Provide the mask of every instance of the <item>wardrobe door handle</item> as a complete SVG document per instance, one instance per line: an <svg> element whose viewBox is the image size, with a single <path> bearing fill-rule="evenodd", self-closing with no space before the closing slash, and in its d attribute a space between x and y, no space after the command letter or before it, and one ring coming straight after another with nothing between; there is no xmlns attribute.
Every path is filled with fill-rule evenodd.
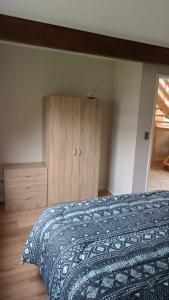
<svg viewBox="0 0 169 300"><path fill-rule="evenodd" d="M83 155L82 154L82 151L80 147L79 148L79 156Z"/></svg>
<svg viewBox="0 0 169 300"><path fill-rule="evenodd" d="M25 200L30 200L32 198L30 197L26 198L23 199Z"/></svg>
<svg viewBox="0 0 169 300"><path fill-rule="evenodd" d="M75 146L74 152L74 156L77 156L77 148Z"/></svg>

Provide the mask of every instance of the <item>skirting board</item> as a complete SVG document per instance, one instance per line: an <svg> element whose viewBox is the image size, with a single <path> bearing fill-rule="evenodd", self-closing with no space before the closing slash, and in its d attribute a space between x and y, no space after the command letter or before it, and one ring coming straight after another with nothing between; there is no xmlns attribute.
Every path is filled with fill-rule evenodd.
<svg viewBox="0 0 169 300"><path fill-rule="evenodd" d="M108 187L106 188L108 192L109 192L113 195L117 195L113 192L115 191L110 190L112 189Z"/></svg>
<svg viewBox="0 0 169 300"><path fill-rule="evenodd" d="M118 193L117 193L110 188L108 187L106 188L108 192L109 192L113 195L118 195Z"/></svg>
<svg viewBox="0 0 169 300"><path fill-rule="evenodd" d="M123 194L112 190L111 188L107 187L107 189L106 187L107 191L111 193L112 195L117 196Z"/></svg>
<svg viewBox="0 0 169 300"><path fill-rule="evenodd" d="M105 187L99 187L99 192L103 191L107 191L108 193L112 194L112 193L109 188L106 187L108 186L103 186Z"/></svg>
<svg viewBox="0 0 169 300"><path fill-rule="evenodd" d="M120 195L124 194L123 195L127 194L131 194L132 192L133 191L129 192L121 192L121 193L114 191L110 188L108 188L110 187L106 188L108 192L109 191L112 195L116 196Z"/></svg>

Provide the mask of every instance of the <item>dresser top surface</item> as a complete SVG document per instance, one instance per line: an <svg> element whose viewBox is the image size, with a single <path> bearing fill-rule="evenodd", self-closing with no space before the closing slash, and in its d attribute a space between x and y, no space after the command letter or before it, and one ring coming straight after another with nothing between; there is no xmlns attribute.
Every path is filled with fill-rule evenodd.
<svg viewBox="0 0 169 300"><path fill-rule="evenodd" d="M14 170L23 169L21 170L26 169L32 169L36 168L37 170L37 168L42 169L47 168L45 164L42 162L35 162L33 163L14 163L4 164L3 166L4 170Z"/></svg>

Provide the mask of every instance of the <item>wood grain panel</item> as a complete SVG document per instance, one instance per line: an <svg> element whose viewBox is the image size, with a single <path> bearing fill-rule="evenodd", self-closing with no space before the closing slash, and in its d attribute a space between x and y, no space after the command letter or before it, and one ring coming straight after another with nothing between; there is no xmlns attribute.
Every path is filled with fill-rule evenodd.
<svg viewBox="0 0 169 300"><path fill-rule="evenodd" d="M0 14L0 39L2 40L22 43L46 47L71 51L82 53L92 54L107 57L131 60L147 63L164 64L169 65L169 48L151 45L143 43L112 37L93 33L44 23L4 15Z"/></svg>
<svg viewBox="0 0 169 300"><path fill-rule="evenodd" d="M76 175L76 162L77 152L76 145L78 126L77 120L79 98L63 97L56 97L48 97L44 99L44 103L43 107L46 111L46 115L44 121L44 141L43 145L44 145L43 159L46 164L48 168L48 204L61 203L75 200L77 194L76 189L75 181Z"/></svg>
<svg viewBox="0 0 169 300"><path fill-rule="evenodd" d="M43 107L45 114L43 111L44 119L44 143L43 141L44 149L43 156L45 163L48 167L48 203L49 205L53 204L80 200L88 198L96 197L98 193L99 163L100 149L100 116L99 101L95 100L89 100L85 98L77 98L52 96L45 99Z"/></svg>
<svg viewBox="0 0 169 300"><path fill-rule="evenodd" d="M42 170L46 169L46 167L43 162L35 162L31 163L32 162L28 163L17 163L5 164L3 165L4 169L7 169L9 171L13 171L11 170L16 171L21 170L21 171L25 170L27 171L31 169L35 170L40 169L44 169Z"/></svg>
<svg viewBox="0 0 169 300"><path fill-rule="evenodd" d="M78 147L78 161L79 159L78 168L77 182L78 190L78 197L77 199L81 200L98 196L99 167L100 153L101 130L100 129L100 102L94 99L94 100L83 99L80 101L79 120L79 124Z"/></svg>
<svg viewBox="0 0 169 300"><path fill-rule="evenodd" d="M16 174L12 177L13 176L8 177L8 173L5 173L6 178L6 182L10 184L20 185L18 184L25 185L31 185L40 183L45 184L46 182L47 173L45 174L40 174L36 176L16 176Z"/></svg>
<svg viewBox="0 0 169 300"><path fill-rule="evenodd" d="M16 211L37 208L41 207L45 207L47 202L46 201L46 195L42 194L36 195L26 195L23 197L19 197L14 199L8 198L7 199L5 206L5 210L8 211Z"/></svg>
<svg viewBox="0 0 169 300"><path fill-rule="evenodd" d="M13 164L11 165L4 165L4 183L5 203L5 207L6 211L12 211L29 209L34 208L47 206L47 169L43 163L43 168L38 166L37 164L33 165L34 164L28 165L23 164L23 170L20 163L18 167L15 163L15 168ZM27 170L26 168L27 165Z"/></svg>
<svg viewBox="0 0 169 300"><path fill-rule="evenodd" d="M38 179L34 181L30 180L25 180L25 179L19 182L19 180L17 181L13 180L15 181L10 180L12 181L7 181L8 185L8 189L16 189L25 190L29 189L33 190L33 189L35 190L39 188L42 189L46 190L46 176L41 177L43 178L38 178Z"/></svg>
<svg viewBox="0 0 169 300"><path fill-rule="evenodd" d="M28 264L22 265L20 263L20 256L25 242L29 233L37 218L42 211L42 209L37 209L29 211L15 212L5 212L1 203L0 210L0 220L1 224L0 237L0 299L5 300L20 300L24 299L31 300L47 300L48 298L45 286L39 274L37 267Z"/></svg>
<svg viewBox="0 0 169 300"><path fill-rule="evenodd" d="M21 189L17 190L13 189L8 189L5 194L6 200L7 201L11 201L11 202L17 199L21 201L27 200L30 198L38 196L44 196L42 197L46 198L47 190L46 188L41 188L37 189Z"/></svg>
<svg viewBox="0 0 169 300"><path fill-rule="evenodd" d="M32 178L32 179L36 178L40 176L44 176L45 172L46 174L46 169L36 169L20 170L22 169L13 171L6 169L5 168L5 172L7 173L8 178Z"/></svg>

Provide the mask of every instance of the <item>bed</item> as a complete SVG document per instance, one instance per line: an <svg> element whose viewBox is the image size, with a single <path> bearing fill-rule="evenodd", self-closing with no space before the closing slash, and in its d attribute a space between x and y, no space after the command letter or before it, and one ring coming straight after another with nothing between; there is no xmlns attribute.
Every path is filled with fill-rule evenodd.
<svg viewBox="0 0 169 300"><path fill-rule="evenodd" d="M39 218L28 237L21 258L23 263L25 262L34 264L39 267L40 273L44 281L48 291L49 299L54 300L77 300L100 299L105 300L116 299L165 300L169 300L169 191L156 191L156 192L105 197L78 202L60 205L46 209Z"/></svg>

